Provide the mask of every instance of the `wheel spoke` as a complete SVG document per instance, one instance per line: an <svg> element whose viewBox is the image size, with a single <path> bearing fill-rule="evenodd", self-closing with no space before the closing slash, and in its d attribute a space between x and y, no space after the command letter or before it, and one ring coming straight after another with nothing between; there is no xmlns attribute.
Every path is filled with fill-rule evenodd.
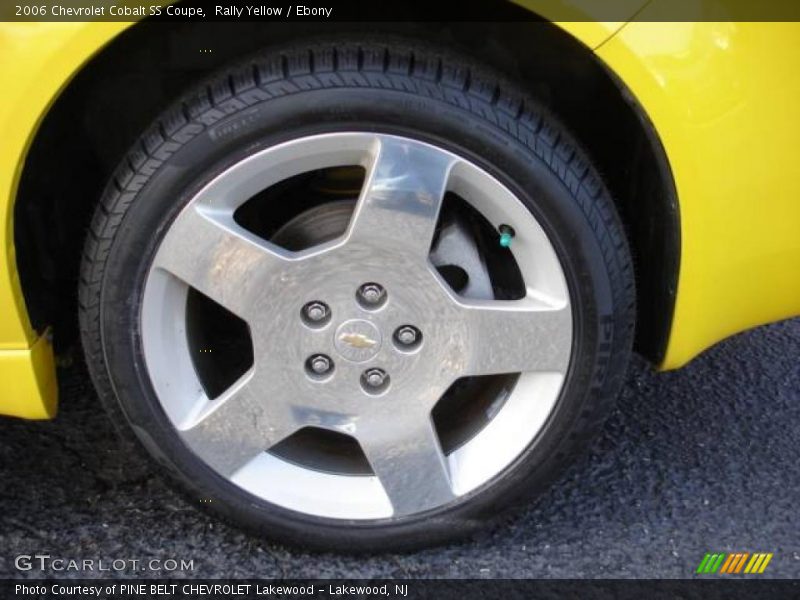
<svg viewBox="0 0 800 600"><path fill-rule="evenodd" d="M464 307L464 314L471 343L463 375L486 375L536 371L566 373L571 349L572 332L571 313L568 305L554 305L527 298L516 301L477 301Z"/></svg>
<svg viewBox="0 0 800 600"><path fill-rule="evenodd" d="M189 426L181 431L184 441L201 457L219 473L228 477L257 456L290 435L299 428L281 397L281 387L274 384L268 387L259 384L259 380L248 373L220 397L210 401Z"/></svg>
<svg viewBox="0 0 800 600"><path fill-rule="evenodd" d="M390 425L383 421L373 425L368 423L359 432L357 437L374 472L379 479L393 506L395 516L410 514L433 508L446 503L454 498L446 461L429 414L414 417L415 411L410 411L408 415L395 419Z"/></svg>
<svg viewBox="0 0 800 600"><path fill-rule="evenodd" d="M267 242L238 231L231 218L223 213L217 216L212 209L189 206L179 215L156 255L154 266L164 269L226 308L246 319L247 308L252 308L257 295L270 288L270 279L277 279L290 264L290 260L278 247L273 247Z"/></svg>
<svg viewBox="0 0 800 600"><path fill-rule="evenodd" d="M427 258L451 167L457 162L454 157L430 146L397 138L383 137L374 162L370 169L349 230L348 241L385 249Z"/></svg>

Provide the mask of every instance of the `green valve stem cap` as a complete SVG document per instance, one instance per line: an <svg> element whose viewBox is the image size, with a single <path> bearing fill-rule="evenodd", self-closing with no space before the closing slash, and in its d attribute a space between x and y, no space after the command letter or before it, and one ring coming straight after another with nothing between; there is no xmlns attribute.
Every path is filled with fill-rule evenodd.
<svg viewBox="0 0 800 600"><path fill-rule="evenodd" d="M514 229L507 225L500 225L498 228L498 232L500 233L499 244L502 248L510 248L513 239L515 235Z"/></svg>

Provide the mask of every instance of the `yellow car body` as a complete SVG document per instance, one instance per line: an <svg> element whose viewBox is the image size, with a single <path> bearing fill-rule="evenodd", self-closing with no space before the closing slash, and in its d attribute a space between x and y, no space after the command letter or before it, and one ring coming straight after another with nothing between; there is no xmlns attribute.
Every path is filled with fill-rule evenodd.
<svg viewBox="0 0 800 600"><path fill-rule="evenodd" d="M800 314L800 120L797 100L800 96L800 24L755 22L648 22L649 4L629 22L564 22L556 24L585 45L625 84L649 118L664 150L674 182L680 214L680 261L671 327L659 369L678 368L715 342L744 329ZM53 417L57 406L56 370L48 330L34 331L27 313L15 257L13 210L26 155L49 108L88 60L133 23L97 22L89 23L0 23L0 132L0 198L2 266L0 278L0 414L36 419ZM647 268L647 257L639 257L638 268Z"/></svg>

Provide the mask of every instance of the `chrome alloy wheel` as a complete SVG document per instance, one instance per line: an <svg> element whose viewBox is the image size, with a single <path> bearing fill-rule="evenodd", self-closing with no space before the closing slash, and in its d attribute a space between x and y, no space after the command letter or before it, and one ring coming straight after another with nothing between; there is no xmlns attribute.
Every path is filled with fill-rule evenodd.
<svg viewBox="0 0 800 600"><path fill-rule="evenodd" d="M355 132L310 136L265 149L231 166L196 194L171 224L159 246L147 276L141 312L142 346L152 385L165 412L189 449L219 474L259 498L291 510L321 517L359 520L409 516L448 505L494 479L532 443L556 403L569 365L573 336L570 296L559 260L541 225L507 187L470 161L426 143L394 136ZM367 174L352 216L342 236L295 252L255 235L238 224L233 213L257 193L300 174L323 168L361 166ZM520 298L507 300L457 293L431 261L431 248L445 194L456 193L496 229L511 223L515 235L509 250L525 285ZM251 367L221 394L211 399L200 381L187 337L187 296L193 288L246 322L254 350ZM459 379L491 375L516 375L478 431L450 449L442 446L432 414L438 402ZM304 427L334 431L356 440L369 466L369 473L350 473L314 468L272 450Z"/></svg>

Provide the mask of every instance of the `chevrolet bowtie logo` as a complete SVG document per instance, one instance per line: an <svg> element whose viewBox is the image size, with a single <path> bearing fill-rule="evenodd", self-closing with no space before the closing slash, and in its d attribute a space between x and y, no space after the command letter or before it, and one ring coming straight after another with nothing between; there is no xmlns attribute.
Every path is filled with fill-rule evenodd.
<svg viewBox="0 0 800 600"><path fill-rule="evenodd" d="M339 338L340 341L347 344L352 347L359 349L373 348L377 343L377 341L370 338L363 334L357 333L343 333Z"/></svg>

